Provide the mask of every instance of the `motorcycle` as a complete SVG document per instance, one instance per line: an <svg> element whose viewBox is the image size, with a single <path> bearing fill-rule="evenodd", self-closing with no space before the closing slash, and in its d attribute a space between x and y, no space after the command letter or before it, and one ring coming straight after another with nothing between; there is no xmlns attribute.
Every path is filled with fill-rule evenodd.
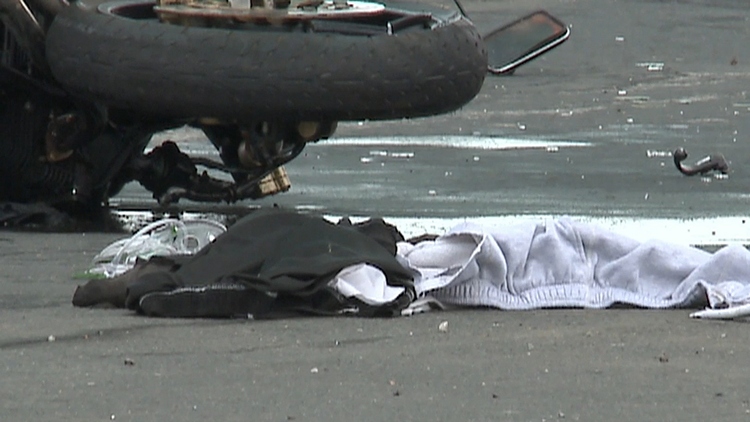
<svg viewBox="0 0 750 422"><path fill-rule="evenodd" d="M0 0L0 152L0 201L42 202L79 213L103 207L128 182L139 181L162 206L179 201L230 202L259 198L288 190L291 184L283 166L300 154L306 144L331 137L339 121L400 119L437 115L458 109L476 97L487 74L510 74L519 66L567 40L569 27L542 10L482 35L456 0L458 10L415 3L335 0ZM185 155L173 141L146 151L153 134L186 125L200 129L219 152L221 162ZM212 177L206 169L227 173L229 178Z"/></svg>

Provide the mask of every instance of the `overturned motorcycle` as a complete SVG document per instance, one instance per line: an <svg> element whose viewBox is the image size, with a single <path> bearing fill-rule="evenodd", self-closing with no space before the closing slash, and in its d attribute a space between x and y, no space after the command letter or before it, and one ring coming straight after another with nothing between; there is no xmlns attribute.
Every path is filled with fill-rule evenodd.
<svg viewBox="0 0 750 422"><path fill-rule="evenodd" d="M78 212L100 208L128 182L139 181L161 205L182 199L213 202L260 198L290 188L283 165L298 156L306 144L331 137L339 121L400 119L436 115L457 109L477 96L487 73L506 74L568 39L569 28L543 10L481 35L457 0L458 11L423 4L350 0L189 0L127 0L103 2L92 0L0 0L0 97L0 201L43 202ZM200 129L219 152L222 162L187 156L171 141L146 152L153 133L187 125ZM232 176L225 179L213 177L199 167L222 171Z"/></svg>

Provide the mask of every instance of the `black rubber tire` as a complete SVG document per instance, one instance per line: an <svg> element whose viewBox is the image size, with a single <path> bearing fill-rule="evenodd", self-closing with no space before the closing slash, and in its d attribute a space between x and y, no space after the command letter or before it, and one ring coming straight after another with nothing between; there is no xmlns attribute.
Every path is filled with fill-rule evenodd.
<svg viewBox="0 0 750 422"><path fill-rule="evenodd" d="M438 28L406 31L395 35L359 36L323 33L245 31L209 28L184 27L159 23L155 20L137 20L89 11L71 5L57 16L47 33L46 52L54 77L69 91L112 106L168 117L212 117L236 121L261 118L311 118L333 120L391 119L435 115L455 110L474 98L481 88L487 70L487 54L479 34L471 23L457 15Z"/></svg>

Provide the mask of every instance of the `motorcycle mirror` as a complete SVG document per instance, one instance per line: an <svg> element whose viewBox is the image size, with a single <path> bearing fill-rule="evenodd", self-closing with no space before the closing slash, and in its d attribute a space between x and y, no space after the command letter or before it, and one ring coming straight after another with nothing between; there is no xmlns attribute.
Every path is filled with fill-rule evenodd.
<svg viewBox="0 0 750 422"><path fill-rule="evenodd" d="M488 50L488 70L491 74L500 75L510 75L520 66L529 62L565 42L570 37L570 30L568 26L544 10L538 10L508 24L492 30L482 37Z"/></svg>

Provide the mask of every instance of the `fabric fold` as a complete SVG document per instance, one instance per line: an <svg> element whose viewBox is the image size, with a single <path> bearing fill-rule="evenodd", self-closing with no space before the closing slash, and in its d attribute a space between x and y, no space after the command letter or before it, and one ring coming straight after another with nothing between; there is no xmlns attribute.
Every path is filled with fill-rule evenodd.
<svg viewBox="0 0 750 422"><path fill-rule="evenodd" d="M740 246L728 246L714 254L696 248L657 241L639 242L594 225L578 222L565 217L555 220L496 227L485 227L471 223L464 223L432 242L425 242L403 252L408 264L418 275L415 281L416 291L422 295L428 295L447 305L486 306L504 309L527 309L561 307L604 308L617 304L654 308L739 305L746 303L750 297L750 252Z"/></svg>

